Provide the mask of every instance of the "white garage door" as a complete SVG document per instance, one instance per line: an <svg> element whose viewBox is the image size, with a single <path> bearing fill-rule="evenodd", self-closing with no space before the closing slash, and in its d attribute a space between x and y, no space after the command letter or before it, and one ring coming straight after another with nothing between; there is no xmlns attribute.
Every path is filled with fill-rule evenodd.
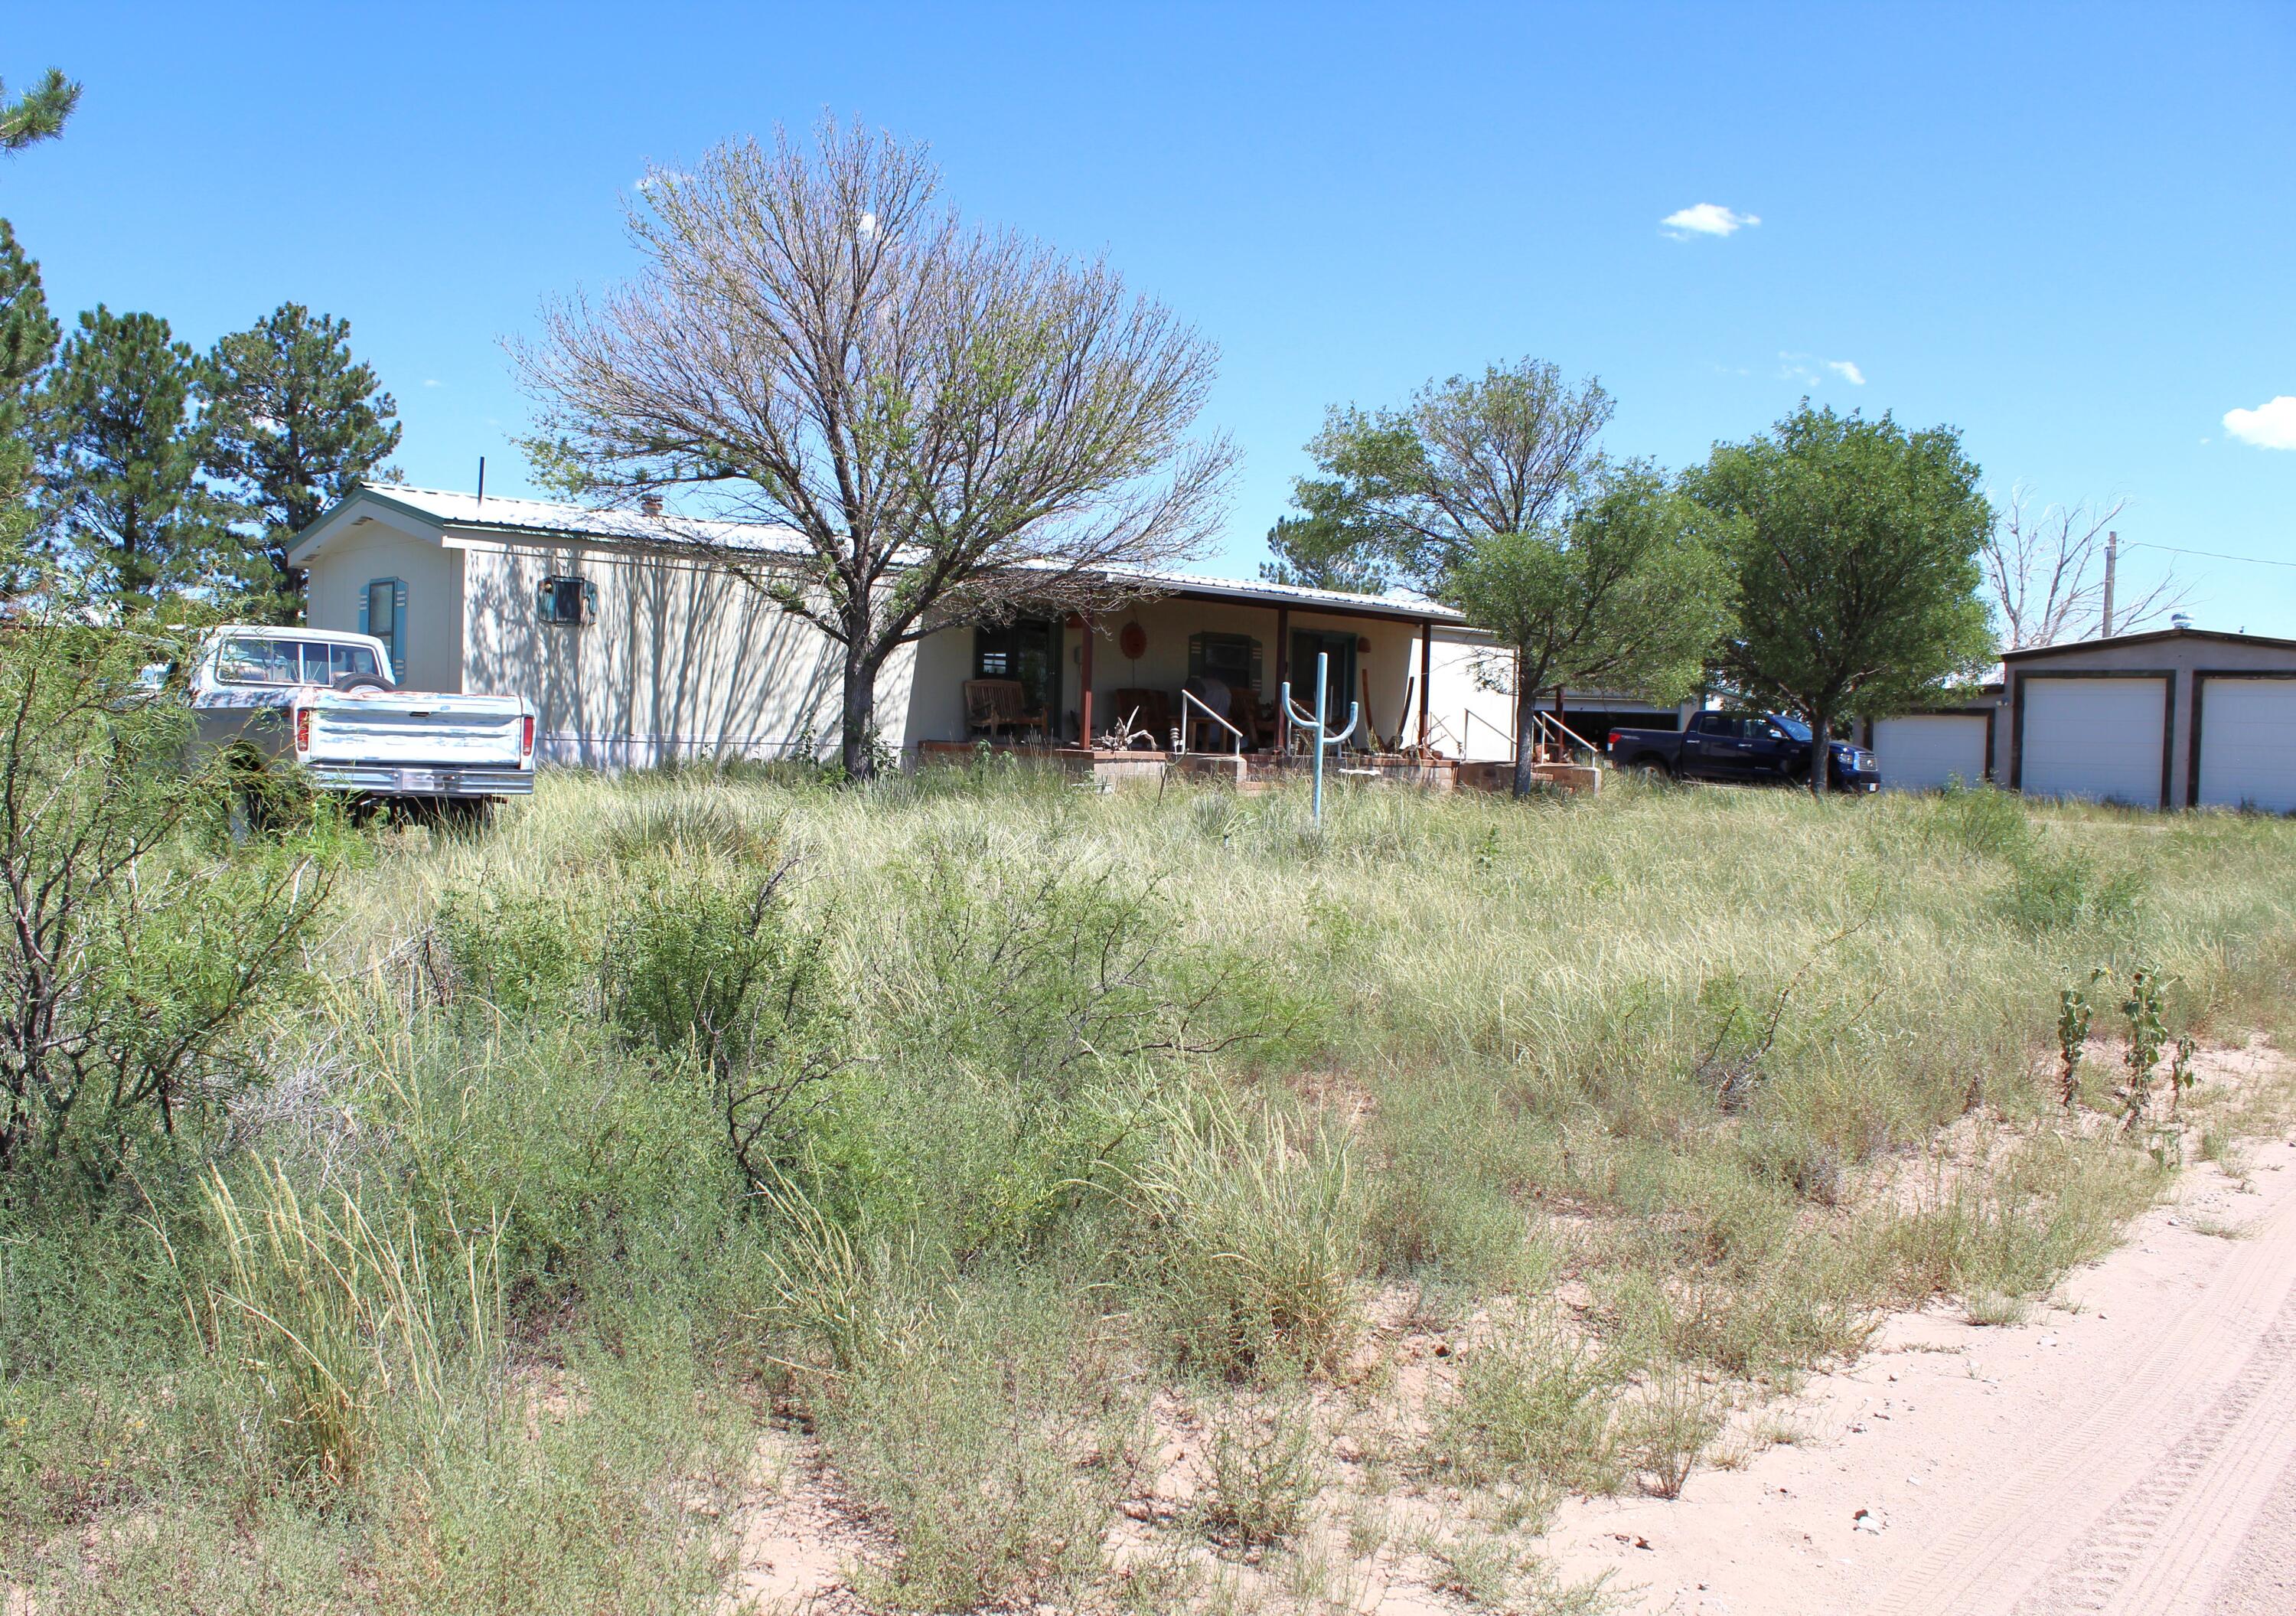
<svg viewBox="0 0 2296 1616"><path fill-rule="evenodd" d="M2030 795L2087 799L2148 807L2161 806L2167 680L2151 677L2073 678L2030 676L2024 678L2021 789Z"/></svg>
<svg viewBox="0 0 2296 1616"><path fill-rule="evenodd" d="M1874 727L1874 744L1885 789L1939 790L1956 779L1973 786L1984 778L1988 723L1982 715L1919 714L1877 720Z"/></svg>
<svg viewBox="0 0 2296 1616"><path fill-rule="evenodd" d="M2276 813L2296 812L2296 680L2210 678L2202 683L2200 766L2197 801L2203 806L2250 807Z"/></svg>

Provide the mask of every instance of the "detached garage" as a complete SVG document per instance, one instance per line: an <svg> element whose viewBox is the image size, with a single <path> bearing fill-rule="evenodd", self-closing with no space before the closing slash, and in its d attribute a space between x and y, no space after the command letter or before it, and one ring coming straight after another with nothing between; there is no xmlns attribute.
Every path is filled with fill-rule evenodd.
<svg viewBox="0 0 2296 1616"><path fill-rule="evenodd" d="M2296 812L2296 641L2182 628L2012 652L2004 658L2004 722L1997 724L1994 742L1996 777L2029 794L2154 808L2177 806L2243 808L2278 813Z"/></svg>

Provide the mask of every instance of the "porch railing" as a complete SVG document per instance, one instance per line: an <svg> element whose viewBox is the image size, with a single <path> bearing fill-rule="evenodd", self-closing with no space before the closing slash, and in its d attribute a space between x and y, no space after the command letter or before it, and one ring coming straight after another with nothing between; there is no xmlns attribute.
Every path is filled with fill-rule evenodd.
<svg viewBox="0 0 2296 1616"><path fill-rule="evenodd" d="M1244 748L1245 737L1241 730L1222 715L1215 712L1192 692L1183 687L1180 692L1183 715L1180 729L1181 751L1185 755L1189 727L1185 716L1187 709L1191 706L1234 736L1234 754L1241 756Z"/></svg>

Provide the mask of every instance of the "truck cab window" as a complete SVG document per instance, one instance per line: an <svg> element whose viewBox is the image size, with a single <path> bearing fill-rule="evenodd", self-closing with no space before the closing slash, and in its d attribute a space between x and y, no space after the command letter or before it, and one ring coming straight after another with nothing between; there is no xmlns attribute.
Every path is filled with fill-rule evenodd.
<svg viewBox="0 0 2296 1616"><path fill-rule="evenodd" d="M376 657L371 648L363 645L335 644L328 647L328 679L349 675L375 676L379 674Z"/></svg>
<svg viewBox="0 0 2296 1616"><path fill-rule="evenodd" d="M266 685L292 685L302 682L297 644L251 637L237 637L225 641L217 655L217 677L226 683Z"/></svg>

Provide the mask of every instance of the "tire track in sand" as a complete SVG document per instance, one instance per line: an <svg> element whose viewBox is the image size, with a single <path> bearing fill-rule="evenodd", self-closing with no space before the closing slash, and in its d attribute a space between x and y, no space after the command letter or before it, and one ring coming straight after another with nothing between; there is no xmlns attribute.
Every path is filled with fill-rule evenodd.
<svg viewBox="0 0 2296 1616"><path fill-rule="evenodd" d="M1953 1527L1936 1536L1872 1610L1898 1616L2046 1616L2079 1612L2162 1612L2198 1608L2209 1589L2192 1582L2223 1571L2296 1438L2296 1196L2284 1187L2228 1262L2171 1325L2110 1379L2066 1388L2078 1410L2004 1486L1970 1498Z"/></svg>

